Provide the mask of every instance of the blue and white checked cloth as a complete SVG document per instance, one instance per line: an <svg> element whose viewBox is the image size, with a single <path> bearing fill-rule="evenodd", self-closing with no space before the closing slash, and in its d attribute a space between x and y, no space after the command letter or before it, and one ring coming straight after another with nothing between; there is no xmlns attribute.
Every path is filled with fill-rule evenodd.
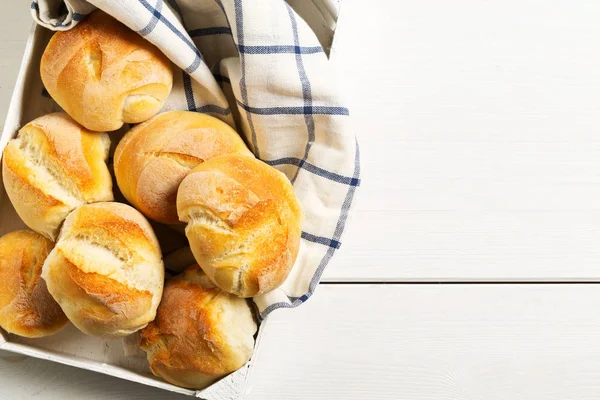
<svg viewBox="0 0 600 400"><path fill-rule="evenodd" d="M360 183L359 150L346 108L338 95L335 73L315 34L284 0L91 0L36 0L31 5L33 16L38 23L53 30L63 30L71 28L97 7L110 14L160 48L180 70L175 73L174 88L164 109L188 109L213 115L237 127L257 157L285 173L293 184L304 210L303 229L299 255L290 276L280 288L254 299L262 318L277 308L288 308L300 305L312 295L325 268L341 245L341 238L356 188Z"/></svg>

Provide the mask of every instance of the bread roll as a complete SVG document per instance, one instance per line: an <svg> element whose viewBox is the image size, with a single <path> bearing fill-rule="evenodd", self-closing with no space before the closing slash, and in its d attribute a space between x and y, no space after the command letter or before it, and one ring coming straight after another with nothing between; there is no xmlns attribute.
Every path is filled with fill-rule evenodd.
<svg viewBox="0 0 600 400"><path fill-rule="evenodd" d="M179 222L176 207L177 188L187 173L195 166L211 158L222 155L235 153L253 156L237 133L227 124L213 117L201 113L185 111L172 111L162 113L130 130L118 144L115 154L115 174L119 188L128 201L148 217L162 223L174 224Z"/></svg>
<svg viewBox="0 0 600 400"><path fill-rule="evenodd" d="M160 110L167 98L172 86L172 72L169 60L151 43L102 11L95 11L71 30L56 32L49 42L41 58L40 72L42 80L48 92L56 102L80 124L93 131L112 131L118 129L125 123L139 123L151 118Z"/></svg>
<svg viewBox="0 0 600 400"><path fill-rule="evenodd" d="M193 169L182 182L178 190L177 203L179 218L187 223L186 232L195 259L214 282L224 290L242 297L252 297L272 290L284 282L297 256L301 232L301 208L290 183L285 175L255 158L228 155L211 159Z"/></svg>
<svg viewBox="0 0 600 400"><path fill-rule="evenodd" d="M78 207L66 218L55 247L45 261L42 273L51 294L74 325L86 334L109 337L122 336L135 332L154 319L163 288L164 269L157 240L147 220L137 211L128 205L117 203L95 203Z"/></svg>
<svg viewBox="0 0 600 400"><path fill-rule="evenodd" d="M254 335L257 329L251 310L246 300L231 295L215 287L196 264L167 282L156 319L140 332L141 339L140 346L146 352L151 371L171 383L180 386L197 389L204 388L218 379L242 367L252 356L254 345Z"/></svg>
<svg viewBox="0 0 600 400"><path fill-rule="evenodd" d="M100 201L111 201L113 198L111 177L106 164L110 142L107 134L91 132L79 125L64 113L54 113L37 118L20 129L17 137L9 142L3 152L3 181L6 192L21 219L33 230L53 240L55 239L60 225L70 211L82 204Z"/></svg>
<svg viewBox="0 0 600 400"><path fill-rule="evenodd" d="M4 235L0 240L0 303L0 326L8 332L25 337L33 338L51 335L61 329L68 321L64 313L48 292L45 282L40 276L43 263L53 246L51 241L39 234L29 230L21 230Z"/></svg>

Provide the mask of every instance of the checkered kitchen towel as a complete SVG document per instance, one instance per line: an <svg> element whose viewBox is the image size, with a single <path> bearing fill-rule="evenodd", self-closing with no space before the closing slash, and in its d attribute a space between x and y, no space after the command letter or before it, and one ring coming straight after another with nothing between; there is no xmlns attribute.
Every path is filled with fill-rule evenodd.
<svg viewBox="0 0 600 400"><path fill-rule="evenodd" d="M293 184L304 210L303 230L299 256L289 277L280 288L254 299L262 318L277 308L288 308L300 305L312 295L325 268L341 245L341 238L356 188L359 184L359 155L357 143L349 121L349 112L338 95L335 73L314 33L284 0L71 0L36 0L31 5L34 18L39 24L54 30L63 30L71 28L97 7L110 14L160 48L182 70L175 75L174 88L164 109L187 109L210 114L236 126L257 157L285 173Z"/></svg>

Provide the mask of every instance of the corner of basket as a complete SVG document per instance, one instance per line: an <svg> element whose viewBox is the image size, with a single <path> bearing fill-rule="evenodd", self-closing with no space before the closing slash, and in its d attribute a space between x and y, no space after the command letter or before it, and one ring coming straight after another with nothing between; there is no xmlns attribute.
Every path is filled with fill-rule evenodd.
<svg viewBox="0 0 600 400"><path fill-rule="evenodd" d="M0 349L4 347L4 346L8 341L7 336L6 338L6 334L1 328L0 331Z"/></svg>

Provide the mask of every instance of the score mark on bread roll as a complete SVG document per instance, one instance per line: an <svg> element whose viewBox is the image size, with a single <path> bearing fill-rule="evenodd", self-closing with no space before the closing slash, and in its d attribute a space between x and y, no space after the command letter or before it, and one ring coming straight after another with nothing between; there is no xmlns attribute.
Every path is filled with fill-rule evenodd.
<svg viewBox="0 0 600 400"><path fill-rule="evenodd" d="M139 123L151 118L161 109L171 91L173 78L170 61L160 50L142 37L102 11L97 10L89 15L75 27L69 30L56 32L49 42L41 58L40 71L43 83L51 97L73 118L88 129L103 132L117 130L125 123Z"/></svg>
<svg viewBox="0 0 600 400"><path fill-rule="evenodd" d="M65 221L55 247L45 261L42 274L49 291L74 325L86 334L111 337L127 335L138 330L154 319L163 288L164 271L159 244L149 223L137 210L125 204L105 202L83 205L71 212Z"/></svg>
<svg viewBox="0 0 600 400"><path fill-rule="evenodd" d="M29 230L21 230L6 234L0 240L0 303L0 326L8 332L30 338L41 337L51 335L64 327L68 320L59 306L49 293L45 283L40 275L44 261L53 247L53 243L41 235Z"/></svg>
<svg viewBox="0 0 600 400"><path fill-rule="evenodd" d="M252 356L254 345L254 335L257 329L251 310L246 300L231 295L214 286L198 265L193 265L166 283L161 303L158 309L156 319L140 332L141 340L140 347L146 352L151 371L171 383L183 387L198 389L204 388L218 379L242 367Z"/></svg>
<svg viewBox="0 0 600 400"><path fill-rule="evenodd" d="M113 200L112 180L106 164L110 142L108 134L92 132L80 126L65 113L54 113L37 118L20 129L18 136L9 142L3 152L2 163L2 173L5 190L19 216L28 227L54 241L60 225L70 211L80 205L92 202Z"/></svg>
<svg viewBox="0 0 600 400"><path fill-rule="evenodd" d="M185 111L168 111L160 114L130 130L118 144L114 158L116 180L122 193L128 201L149 218L162 223L171 224L179 223L176 207L177 188L188 172L197 165L214 157L229 154L239 154L254 157L241 138L229 125L213 117L201 113Z"/></svg>
<svg viewBox="0 0 600 400"><path fill-rule="evenodd" d="M214 158L194 168L182 182L178 189L177 204L178 217L187 224L185 232L196 260L211 279L222 289L242 297L252 297L271 291L283 283L290 271L297 256L301 232L301 207L291 184L284 174L254 158L232 155Z"/></svg>

